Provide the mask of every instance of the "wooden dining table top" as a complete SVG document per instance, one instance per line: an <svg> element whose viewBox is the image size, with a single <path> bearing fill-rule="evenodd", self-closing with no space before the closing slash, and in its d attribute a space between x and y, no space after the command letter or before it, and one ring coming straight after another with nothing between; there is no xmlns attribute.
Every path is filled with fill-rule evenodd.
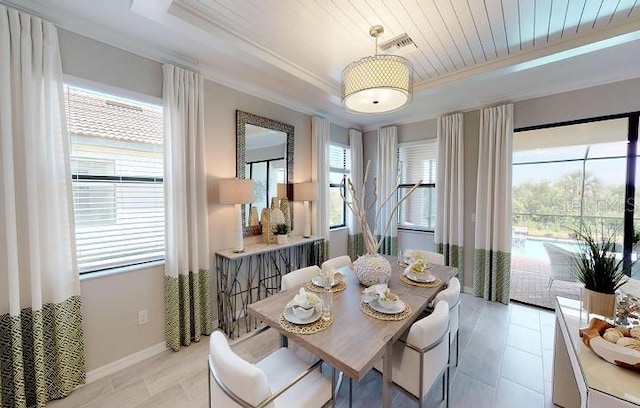
<svg viewBox="0 0 640 408"><path fill-rule="evenodd" d="M396 341L411 325L425 308L445 286L449 279L458 273L457 268L433 264L430 269L432 274L440 278L441 282L437 287L426 288L409 285L399 280L405 268L397 264L396 258L388 257L392 267L392 271L388 285L392 293L397 294L404 303L411 306L411 315L401 321L384 321L365 315L360 309L362 294L365 287L360 285L350 266L339 269L345 274L346 290L333 294L332 311L334 315L334 323L326 330L310 335L304 335L287 332L279 325L279 318L288 302L297 294L302 284L249 305L248 312L289 339L295 342L355 380L360 380L384 354L386 343Z"/></svg>

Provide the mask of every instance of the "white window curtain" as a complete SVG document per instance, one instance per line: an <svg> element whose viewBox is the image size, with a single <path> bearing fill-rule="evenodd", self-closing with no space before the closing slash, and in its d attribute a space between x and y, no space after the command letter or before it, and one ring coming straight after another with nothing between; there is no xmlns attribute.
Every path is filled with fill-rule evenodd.
<svg viewBox="0 0 640 408"><path fill-rule="evenodd" d="M396 125L379 129L378 134L377 177L377 187L376 212L375 227L377 239L383 238L384 239L380 247L379 252L383 254L392 255L397 254L397 220L395 214L392 214L397 202L395 192L398 181L397 130ZM390 218L391 220L389 227L385 232L386 224ZM392 193L391 199L384 203L384 200Z"/></svg>
<svg viewBox="0 0 640 408"><path fill-rule="evenodd" d="M508 304L510 292L511 237L512 215L512 155L513 133L513 104L482 109L480 123L476 209L474 268L473 286L475 294L489 300Z"/></svg>
<svg viewBox="0 0 640 408"><path fill-rule="evenodd" d="M203 79L197 74L165 63L163 67L164 80L163 91L165 149L165 235L166 245L165 268L165 335L167 346L176 351L194 341L198 342L202 334L209 335L212 331L212 319L210 290L209 255L204 136Z"/></svg>
<svg viewBox="0 0 640 408"><path fill-rule="evenodd" d="M445 264L459 269L459 278L463 284L464 272L463 266L464 260L464 151L463 117L462 112L437 118L437 141L438 145L436 194L437 194L435 238L435 243L438 252L444 255Z"/></svg>
<svg viewBox="0 0 640 408"><path fill-rule="evenodd" d="M313 218L315 226L313 230L313 233L324 238L324 245L320 259L324 260L329 258L329 240L330 234L329 219L329 193L328 189L329 181L329 156L330 134L330 121L316 116L312 117L312 181L316 183L317 193L317 198L313 204Z"/></svg>
<svg viewBox="0 0 640 408"><path fill-rule="evenodd" d="M69 139L64 108L63 81L56 26L24 13L0 5L0 311L0 405L6 407L44 407L46 401L67 396L78 385L85 382L85 368L80 289L75 249L71 177L69 154Z"/></svg>
<svg viewBox="0 0 640 408"><path fill-rule="evenodd" d="M351 173L350 178L357 195L361 194L363 180L364 176L363 161L363 137L361 131L354 129L349 129L349 144L351 159ZM348 231L348 254L353 261L364 253L364 245L361 228L354 214L347 208L346 216Z"/></svg>

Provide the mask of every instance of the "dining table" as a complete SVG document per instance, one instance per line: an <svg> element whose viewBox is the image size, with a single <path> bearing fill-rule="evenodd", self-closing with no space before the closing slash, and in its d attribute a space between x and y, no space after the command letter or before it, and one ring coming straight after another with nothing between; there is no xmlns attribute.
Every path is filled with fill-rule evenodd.
<svg viewBox="0 0 640 408"><path fill-rule="evenodd" d="M457 275L459 269L442 265L431 265L430 272L439 279L439 283L430 288L411 285L400 280L406 266L398 264L396 257L387 257L391 265L391 274L388 281L390 291L398 295L401 301L411 308L411 312L405 319L392 321L376 319L365 314L360 308L364 287L360 284L351 267L347 266L339 269L343 274L346 287L343 291L333 294L332 306L333 322L327 329L313 334L298 334L285 330L278 321L286 306L304 284L276 294L249 305L248 313L262 321L266 325L276 330L282 335L298 344L355 381L361 380L379 360L383 358L382 389L382 407L387 408L391 406L392 364L393 345L408 329L433 300L438 293L445 288L450 278Z"/></svg>

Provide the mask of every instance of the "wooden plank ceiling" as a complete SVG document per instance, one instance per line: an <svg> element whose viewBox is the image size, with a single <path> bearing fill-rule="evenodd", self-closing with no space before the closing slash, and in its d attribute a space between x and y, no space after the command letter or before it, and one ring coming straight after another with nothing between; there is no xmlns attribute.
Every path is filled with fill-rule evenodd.
<svg viewBox="0 0 640 408"><path fill-rule="evenodd" d="M234 34L288 62L330 81L339 82L341 70L350 62L373 53L373 41L368 32L370 26L381 23L386 31L381 41L387 40L406 32L418 48L405 55L414 65L417 84L462 71L493 61L512 57L532 49L544 47L626 23L640 18L640 7L637 0L298 0L181 0L202 12L205 17Z"/></svg>

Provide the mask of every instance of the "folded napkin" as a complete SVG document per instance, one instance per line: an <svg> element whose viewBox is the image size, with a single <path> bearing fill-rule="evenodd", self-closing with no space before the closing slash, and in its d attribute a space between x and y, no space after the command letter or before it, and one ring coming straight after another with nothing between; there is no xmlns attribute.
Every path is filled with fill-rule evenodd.
<svg viewBox="0 0 640 408"><path fill-rule="evenodd" d="M307 293L303 287L301 287L298 294L296 294L292 300L286 305L287 308L295 306L299 306L303 308L308 309L314 307L318 304L320 300L318 296L312 293Z"/></svg>
<svg viewBox="0 0 640 408"><path fill-rule="evenodd" d="M404 275L406 275L410 273L417 274L421 274L429 270L425 261L421 259L417 259L405 270Z"/></svg>
<svg viewBox="0 0 640 408"><path fill-rule="evenodd" d="M390 290L386 284L377 284L369 287L363 290L363 295L364 293L363 300L367 303L375 299L379 299L386 300L390 294Z"/></svg>
<svg viewBox="0 0 640 408"><path fill-rule="evenodd" d="M328 274L328 276L332 277L332 281L335 279L339 280L343 278L344 277L344 273L343 272L331 267L328 267L318 272L317 275L320 279L325 279L325 274Z"/></svg>

